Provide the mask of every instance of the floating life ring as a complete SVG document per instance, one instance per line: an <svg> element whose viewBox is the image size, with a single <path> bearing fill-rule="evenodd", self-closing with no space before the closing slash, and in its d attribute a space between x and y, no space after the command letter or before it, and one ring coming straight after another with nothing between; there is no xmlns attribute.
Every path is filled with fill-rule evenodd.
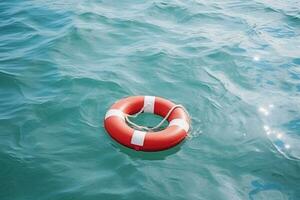
<svg viewBox="0 0 300 200"><path fill-rule="evenodd" d="M188 114L182 106L179 106L168 100L159 97L149 96L132 96L120 100L113 104L111 108L107 112L105 116L104 123L105 129L112 138L121 144L136 150L147 151L158 151L170 148L181 142L187 135L190 126L189 125L190 120ZM159 131L153 131L135 130L126 123L127 116L129 116L141 112L152 113L163 117L170 123L166 129Z"/></svg>

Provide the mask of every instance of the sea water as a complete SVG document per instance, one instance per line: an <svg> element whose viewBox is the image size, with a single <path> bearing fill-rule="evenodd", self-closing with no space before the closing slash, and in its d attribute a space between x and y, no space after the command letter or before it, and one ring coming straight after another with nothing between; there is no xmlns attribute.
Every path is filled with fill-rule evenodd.
<svg viewBox="0 0 300 200"><path fill-rule="evenodd" d="M60 199L97 200L125 200L140 199L191 200L248 199L253 200L300 199L300 2L295 0L219 1L130 1L79 1L5 0L0 2L0 200L56 200ZM192 118L192 129L187 139L176 147L166 151L151 153L137 152L122 146L111 139L103 127L104 114L114 102L124 97L133 95L150 95L163 97L185 106ZM137 120L141 124L156 124L160 119L148 117Z"/></svg>

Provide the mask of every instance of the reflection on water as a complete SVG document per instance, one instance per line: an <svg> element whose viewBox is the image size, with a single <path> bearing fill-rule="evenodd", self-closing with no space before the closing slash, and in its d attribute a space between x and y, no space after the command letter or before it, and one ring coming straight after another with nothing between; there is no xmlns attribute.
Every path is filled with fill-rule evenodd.
<svg viewBox="0 0 300 200"><path fill-rule="evenodd" d="M220 199L299 199L300 121L300 60L299 7L296 0L222 1L101 1L97 0L77 1L36 0L32 1L0 1L0 190L0 200L21 199L72 199L76 197L81 200L96 199L128 200L133 199L211 200ZM192 117L192 129L187 140L170 150L152 153L136 152L120 145L110 138L103 126L103 118L108 108L117 100L130 95L148 95L161 96L184 105ZM279 184L282 189L271 188L273 183Z"/></svg>
<svg viewBox="0 0 300 200"><path fill-rule="evenodd" d="M256 55L253 57L254 62L255 61L259 61L260 60L260 56Z"/></svg>
<svg viewBox="0 0 300 200"><path fill-rule="evenodd" d="M275 149L285 157L289 159L295 159L295 156L291 156L292 146L289 142L291 140L292 140L287 134L282 131L278 130L275 129L266 124L264 126L263 124L263 129L265 132L268 138L271 142ZM273 104L269 104L266 108L266 106L260 106L258 109L258 110L263 116L267 117L271 117L271 112L274 107L274 105Z"/></svg>
<svg viewBox="0 0 300 200"><path fill-rule="evenodd" d="M263 192L268 191L280 191L281 188L279 184L275 183L262 183L258 180L254 180L256 181L252 181L251 184L253 189L249 192L249 199L251 200L258 199L260 198L255 198L257 195ZM277 193L274 195L278 195Z"/></svg>

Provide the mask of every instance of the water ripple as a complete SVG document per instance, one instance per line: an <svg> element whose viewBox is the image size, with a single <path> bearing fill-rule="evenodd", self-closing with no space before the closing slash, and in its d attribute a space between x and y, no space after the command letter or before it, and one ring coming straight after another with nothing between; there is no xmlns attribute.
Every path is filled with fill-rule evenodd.
<svg viewBox="0 0 300 200"><path fill-rule="evenodd" d="M215 2L201 1L63 1L23 1L14 0L0 2L0 189L0 199L7 199L189 199L299 199L299 139L300 63L299 2L293 0L273 2L268 0ZM133 151L118 144L105 133L103 119L105 112L115 100L132 95L151 95L162 96L184 105L191 115L192 129L187 140L176 147L167 151L150 153Z"/></svg>

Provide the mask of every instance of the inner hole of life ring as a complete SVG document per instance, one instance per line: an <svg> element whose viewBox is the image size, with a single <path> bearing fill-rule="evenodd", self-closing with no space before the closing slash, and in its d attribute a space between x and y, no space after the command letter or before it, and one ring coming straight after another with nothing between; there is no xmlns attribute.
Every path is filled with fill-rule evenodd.
<svg viewBox="0 0 300 200"><path fill-rule="evenodd" d="M163 119L161 116L150 113L142 113L135 117L129 117L130 121L131 121L140 126L145 126L151 128L155 126L160 123ZM167 120L165 120L163 124L158 128L154 131L159 131L165 129L168 125L169 124ZM129 123L126 123L133 128Z"/></svg>

